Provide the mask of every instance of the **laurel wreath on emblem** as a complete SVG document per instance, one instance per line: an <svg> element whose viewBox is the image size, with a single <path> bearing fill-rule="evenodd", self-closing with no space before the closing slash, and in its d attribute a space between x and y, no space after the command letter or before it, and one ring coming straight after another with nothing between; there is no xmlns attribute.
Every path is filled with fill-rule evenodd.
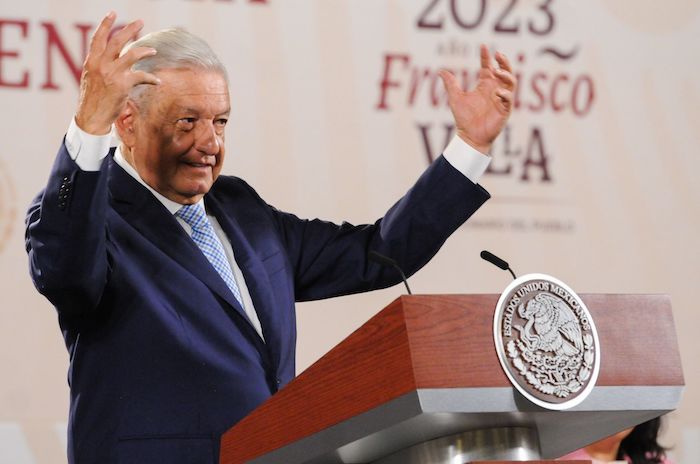
<svg viewBox="0 0 700 464"><path fill-rule="evenodd" d="M519 304L518 313L526 322L525 327L512 326L521 333L517 340L511 340L506 344L507 355L511 360L512 364L533 388L543 393L565 398L581 389L591 374L595 357L594 352L594 338L590 333L582 334L578 318L563 300L549 293L540 293L525 304Z"/></svg>

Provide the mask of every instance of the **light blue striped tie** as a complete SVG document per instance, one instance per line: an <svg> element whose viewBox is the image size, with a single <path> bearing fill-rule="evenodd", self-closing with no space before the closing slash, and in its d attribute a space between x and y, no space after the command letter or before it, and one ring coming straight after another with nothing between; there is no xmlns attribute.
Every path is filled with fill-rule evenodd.
<svg viewBox="0 0 700 464"><path fill-rule="evenodd" d="M205 213L204 209L198 204L184 206L177 211L176 215L185 221L192 229L192 238L208 260L219 274L230 289L236 299L243 308L242 300L239 288L235 281L230 265L227 259L222 245Z"/></svg>

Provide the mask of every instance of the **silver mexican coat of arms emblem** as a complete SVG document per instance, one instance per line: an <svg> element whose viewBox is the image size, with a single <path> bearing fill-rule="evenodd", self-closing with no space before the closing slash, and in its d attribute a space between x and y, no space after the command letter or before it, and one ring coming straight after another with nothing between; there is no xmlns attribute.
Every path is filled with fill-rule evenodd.
<svg viewBox="0 0 700 464"><path fill-rule="evenodd" d="M561 410L570 408L582 402L593 388L597 379L600 363L599 341L593 320L583 301L564 283L552 277L542 274L528 274L513 281L502 294L497 304L494 322L494 339L500 362L511 383L529 400L547 409Z"/></svg>

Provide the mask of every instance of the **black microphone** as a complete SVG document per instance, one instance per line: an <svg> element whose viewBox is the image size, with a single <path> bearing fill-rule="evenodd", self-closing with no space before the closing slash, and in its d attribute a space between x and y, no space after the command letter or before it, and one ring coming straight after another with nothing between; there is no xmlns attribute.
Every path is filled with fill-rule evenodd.
<svg viewBox="0 0 700 464"><path fill-rule="evenodd" d="M515 274L507 262L488 251L483 249L480 254L481 258L489 262L503 270L508 270L515 280L517 278Z"/></svg>
<svg viewBox="0 0 700 464"><path fill-rule="evenodd" d="M395 268L399 273L401 277L409 295L413 295L410 289L405 275L401 268L396 261L388 257L378 253L374 251L369 251L368 256L369 260L380 264L386 266L390 266Z"/></svg>

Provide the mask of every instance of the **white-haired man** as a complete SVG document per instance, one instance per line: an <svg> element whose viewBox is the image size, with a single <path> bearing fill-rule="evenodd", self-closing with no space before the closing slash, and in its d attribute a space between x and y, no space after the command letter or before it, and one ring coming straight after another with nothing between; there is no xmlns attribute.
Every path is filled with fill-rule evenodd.
<svg viewBox="0 0 700 464"><path fill-rule="evenodd" d="M488 163L486 153L510 113L515 82L505 57L496 54L499 67L493 67L487 50L482 48L480 81L475 91L463 93L452 74L442 73L459 134L403 198L373 225L356 226L301 219L268 206L242 179L219 175L224 159L224 134L230 108L226 70L203 40L176 29L149 34L121 51L143 26L137 20L109 38L116 17L112 12L103 19L93 37L81 80L80 102L46 186L28 210L26 243L34 285L55 305L70 357L69 381L71 389L68 454L70 463L217 463L220 435L293 378L296 331L294 302L371 290L396 284L396 274L366 260L370 249L395 258L407 272L415 272L435 254L444 242L489 196L476 182ZM109 132L114 125L122 143L111 148Z"/></svg>

